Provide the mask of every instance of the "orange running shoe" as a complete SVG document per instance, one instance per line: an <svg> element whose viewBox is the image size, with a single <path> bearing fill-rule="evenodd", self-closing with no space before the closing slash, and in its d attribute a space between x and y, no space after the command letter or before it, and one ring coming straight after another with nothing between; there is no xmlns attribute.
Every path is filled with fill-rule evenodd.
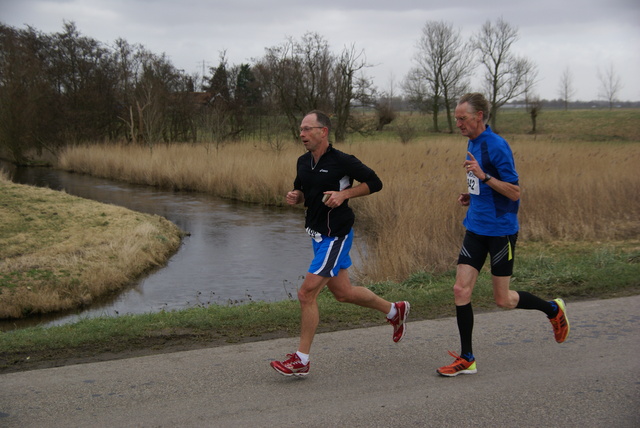
<svg viewBox="0 0 640 428"><path fill-rule="evenodd" d="M556 342L559 343L563 343L569 335L570 327L569 322L566 315L566 309L565 304L563 300L559 298L552 300L557 304L558 308L558 314L553 318L549 319L552 325Z"/></svg>
<svg viewBox="0 0 640 428"><path fill-rule="evenodd" d="M452 377L456 376L460 374L473 374L477 373L475 358L473 361L468 361L463 358L454 352L448 351L449 355L450 355L456 359L452 364L445 366L441 367L437 369L437 373L443 376Z"/></svg>

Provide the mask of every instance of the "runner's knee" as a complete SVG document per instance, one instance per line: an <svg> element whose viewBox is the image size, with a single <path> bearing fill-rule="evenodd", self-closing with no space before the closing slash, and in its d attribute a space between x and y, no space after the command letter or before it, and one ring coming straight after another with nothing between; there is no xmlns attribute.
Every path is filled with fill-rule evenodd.
<svg viewBox="0 0 640 428"><path fill-rule="evenodd" d="M298 291L297 296L299 301L301 305L309 304L313 303L316 299L317 293L313 290L309 290L302 288L301 287Z"/></svg>
<svg viewBox="0 0 640 428"><path fill-rule="evenodd" d="M470 299L472 292L472 288L462 286L461 284L457 283L455 283L453 287L454 296L456 300L461 299Z"/></svg>

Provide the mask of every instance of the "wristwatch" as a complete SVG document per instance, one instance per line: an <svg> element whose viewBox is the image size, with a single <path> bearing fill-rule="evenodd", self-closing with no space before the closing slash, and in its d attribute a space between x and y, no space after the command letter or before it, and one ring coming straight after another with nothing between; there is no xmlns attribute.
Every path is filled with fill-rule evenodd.
<svg viewBox="0 0 640 428"><path fill-rule="evenodd" d="M493 178L490 174L486 173L485 175L485 179L482 180L482 183L486 183L487 182L492 178Z"/></svg>

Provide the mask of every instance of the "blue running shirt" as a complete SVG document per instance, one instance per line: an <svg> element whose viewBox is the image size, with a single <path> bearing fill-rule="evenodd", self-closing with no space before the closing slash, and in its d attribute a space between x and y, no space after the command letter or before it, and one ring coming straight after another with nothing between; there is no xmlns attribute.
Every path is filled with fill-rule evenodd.
<svg viewBox="0 0 640 428"><path fill-rule="evenodd" d="M471 197L470 205L463 223L467 230L480 235L491 236L498 236L511 235L518 232L519 228L517 215L520 201L512 201L508 198L495 191L487 184L483 183L472 173L468 171L467 176L468 191ZM482 170L499 180L518 185L519 176L516 171L513 154L509 145L505 139L494 133L488 125L486 130L476 138L468 141L468 151L473 154Z"/></svg>

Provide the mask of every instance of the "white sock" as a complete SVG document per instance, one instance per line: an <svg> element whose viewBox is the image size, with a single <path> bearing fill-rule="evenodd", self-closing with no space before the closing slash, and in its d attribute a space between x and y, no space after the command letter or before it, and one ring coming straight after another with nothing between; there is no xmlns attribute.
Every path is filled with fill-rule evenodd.
<svg viewBox="0 0 640 428"><path fill-rule="evenodd" d="M297 351L296 353L301 361L302 363L306 365L309 361L309 354L305 354L300 352L301 351Z"/></svg>
<svg viewBox="0 0 640 428"><path fill-rule="evenodd" d="M387 317L388 319L392 319L396 316L397 312L397 309L395 303L392 303L391 309L389 313L388 312Z"/></svg>

